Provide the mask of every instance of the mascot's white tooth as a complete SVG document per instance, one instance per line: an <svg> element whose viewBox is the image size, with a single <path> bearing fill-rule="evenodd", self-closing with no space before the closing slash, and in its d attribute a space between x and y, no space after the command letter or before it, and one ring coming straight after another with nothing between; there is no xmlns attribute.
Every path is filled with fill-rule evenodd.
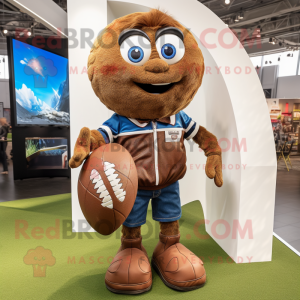
<svg viewBox="0 0 300 300"><path fill-rule="evenodd" d="M113 205L112 201L110 201L108 202L100 204L104 207L107 207L112 209L113 207Z"/></svg>
<svg viewBox="0 0 300 300"><path fill-rule="evenodd" d="M115 195L117 196L121 194L123 191L123 189L117 189L119 190L115 191Z"/></svg>
<svg viewBox="0 0 300 300"><path fill-rule="evenodd" d="M121 198L121 197L126 195L126 193L124 190L123 192L118 194L117 196L116 194L117 198Z"/></svg>
<svg viewBox="0 0 300 300"><path fill-rule="evenodd" d="M115 170L114 168L111 168L105 171L106 176L108 176L112 174L114 174Z"/></svg>
<svg viewBox="0 0 300 300"><path fill-rule="evenodd" d="M116 179L110 182L111 186L113 187L117 185L120 181L122 179L119 178L117 179Z"/></svg>
<svg viewBox="0 0 300 300"><path fill-rule="evenodd" d="M103 181L101 180L100 180L95 184L94 189L96 189L102 186L103 185Z"/></svg>
<svg viewBox="0 0 300 300"><path fill-rule="evenodd" d="M100 193L106 190L106 189L105 185L101 185L96 192L97 193L99 194Z"/></svg>
<svg viewBox="0 0 300 300"><path fill-rule="evenodd" d="M105 203L111 200L111 196L109 195L105 197L104 197L102 201L104 203Z"/></svg>
<svg viewBox="0 0 300 300"><path fill-rule="evenodd" d="M113 163L105 162L104 163L104 170L107 170L111 168L115 168L115 165Z"/></svg>
<svg viewBox="0 0 300 300"><path fill-rule="evenodd" d="M125 196L124 196L120 198L119 197L119 201L123 202L125 198Z"/></svg>
<svg viewBox="0 0 300 300"><path fill-rule="evenodd" d="M100 173L96 178L93 179L92 183L97 183L98 181L102 180L101 175L100 177Z"/></svg>
<svg viewBox="0 0 300 300"><path fill-rule="evenodd" d="M112 188L113 186L113 191L115 192L121 188L122 187L122 183L114 186L111 184Z"/></svg>
<svg viewBox="0 0 300 300"><path fill-rule="evenodd" d="M155 86L169 85L171 83L161 83L157 84L151 84Z"/></svg>
<svg viewBox="0 0 300 300"><path fill-rule="evenodd" d="M115 180L118 176L118 174L113 174L109 176L106 178L110 181L112 181Z"/></svg>
<svg viewBox="0 0 300 300"><path fill-rule="evenodd" d="M109 192L106 190L102 192L101 193L99 197L99 198L103 198L108 195L109 195Z"/></svg>
<svg viewBox="0 0 300 300"><path fill-rule="evenodd" d="M96 175L99 175L98 171L94 169L91 171L90 178L90 180L92 180L96 177L98 176Z"/></svg>

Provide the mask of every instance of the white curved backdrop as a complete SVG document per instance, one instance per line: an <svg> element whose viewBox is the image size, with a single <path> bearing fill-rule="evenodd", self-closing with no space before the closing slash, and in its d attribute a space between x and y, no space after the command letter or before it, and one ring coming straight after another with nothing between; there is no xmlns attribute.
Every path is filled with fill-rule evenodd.
<svg viewBox="0 0 300 300"><path fill-rule="evenodd" d="M193 0L180 1L138 0L133 1L73 0L68 2L68 26L80 32L80 28L92 28L96 34L115 18L137 11L148 11L151 7L165 10L192 31L197 38L205 41L210 46L205 46L199 41L205 60L206 70L202 86L189 107L185 110L190 116L216 135L223 150L224 184L222 188L215 187L212 180L205 177L204 169L205 157L197 148L187 143L188 171L184 179L180 182L182 205L191 201L200 200L204 210L207 231L216 242L237 262L255 262L271 260L276 176L276 157L267 106L259 80L247 54L233 35L227 32L224 24L214 13L198 2ZM71 142L73 146L81 127L98 128L112 113L105 108L95 96L85 73L70 74L71 120ZM85 231L77 220L84 219L77 200L77 181L79 170L72 170L72 211L75 231ZM86 66L89 49L77 47L69 50L70 66L77 66L79 71Z"/></svg>

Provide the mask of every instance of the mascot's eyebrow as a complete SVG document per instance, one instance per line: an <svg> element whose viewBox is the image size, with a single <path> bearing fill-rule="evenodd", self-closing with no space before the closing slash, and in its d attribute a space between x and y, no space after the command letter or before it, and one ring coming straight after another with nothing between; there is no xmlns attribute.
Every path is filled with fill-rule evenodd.
<svg viewBox="0 0 300 300"><path fill-rule="evenodd" d="M156 40L161 36L167 34L172 34L178 36L183 42L184 36L181 30L175 27L164 27L166 28L162 28L158 30L157 31L155 36L155 40Z"/></svg>
<svg viewBox="0 0 300 300"><path fill-rule="evenodd" d="M130 36L135 35L139 35L144 37L150 41L150 39L148 35L143 31L138 29L124 29L120 34L118 41L119 45L121 45L124 40Z"/></svg>

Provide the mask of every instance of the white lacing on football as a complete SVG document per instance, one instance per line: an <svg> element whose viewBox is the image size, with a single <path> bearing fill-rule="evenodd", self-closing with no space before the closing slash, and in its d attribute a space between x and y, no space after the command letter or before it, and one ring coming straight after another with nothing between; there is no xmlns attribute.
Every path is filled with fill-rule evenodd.
<svg viewBox="0 0 300 300"><path fill-rule="evenodd" d="M115 194L119 201L123 202L125 199L126 191L125 191L121 188L123 184L118 182L122 179L118 178L118 173L115 173L115 165L111 163L107 162L104 162L104 171L106 175ZM112 199L104 184L102 179L101 176L97 170L93 169L91 172L90 179L94 185L94 189L97 189L96 193L98 193L100 199L103 198L102 203L101 205L112 209L113 208L113 204Z"/></svg>

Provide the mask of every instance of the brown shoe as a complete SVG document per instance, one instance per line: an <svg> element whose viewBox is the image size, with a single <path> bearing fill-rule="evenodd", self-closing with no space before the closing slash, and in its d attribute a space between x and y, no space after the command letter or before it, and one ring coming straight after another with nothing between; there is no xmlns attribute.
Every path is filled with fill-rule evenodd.
<svg viewBox="0 0 300 300"><path fill-rule="evenodd" d="M150 290L152 285L152 275L151 268L145 248L141 245L142 237L135 239L121 239L121 246L108 269L106 273L105 280L106 287L111 291L115 293L128 294L139 294Z"/></svg>
<svg viewBox="0 0 300 300"><path fill-rule="evenodd" d="M188 291L200 288L206 283L206 275L203 263L198 257L179 242L180 234L172 236L165 236L160 233L159 238L160 239L154 251L152 259L152 266L166 285L173 289L181 291Z"/></svg>

